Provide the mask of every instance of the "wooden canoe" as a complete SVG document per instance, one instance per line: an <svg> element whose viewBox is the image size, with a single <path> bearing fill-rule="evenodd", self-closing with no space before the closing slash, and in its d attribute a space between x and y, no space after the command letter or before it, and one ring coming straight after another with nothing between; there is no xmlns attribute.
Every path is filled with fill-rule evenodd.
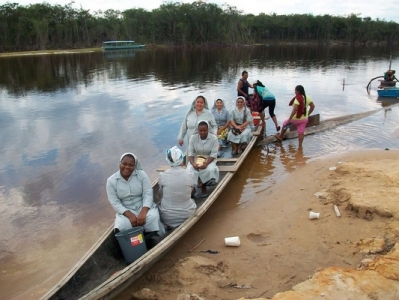
<svg viewBox="0 0 399 300"><path fill-rule="evenodd" d="M342 125L364 118L370 116L383 109L384 108L380 108L371 111L363 112L329 119L325 120L319 121L320 117L319 115L311 116L309 119L313 117L313 121L308 123L307 127L305 130L305 135L313 134L325 131L336 127ZM267 145L267 144L277 142L278 140L274 135L270 135L265 137L257 143L258 146ZM297 138L298 134L295 127L292 126L289 131L288 130L284 136L284 139L290 139Z"/></svg>
<svg viewBox="0 0 399 300"><path fill-rule="evenodd" d="M179 241L209 208L223 190L227 185L247 156L261 134L262 129L260 125L253 133L253 138L239 157L219 159L217 161L220 173L220 181L211 191L210 195L205 199L196 200L197 204L197 208L196 213L168 235L158 244L134 262L128 265L124 262L122 253L113 232L113 223L100 238L75 266L50 290L40 299L111 299L126 288L145 273L149 269ZM158 203L158 181L153 182L154 197L154 201ZM161 167L157 170L161 171L166 168Z"/></svg>

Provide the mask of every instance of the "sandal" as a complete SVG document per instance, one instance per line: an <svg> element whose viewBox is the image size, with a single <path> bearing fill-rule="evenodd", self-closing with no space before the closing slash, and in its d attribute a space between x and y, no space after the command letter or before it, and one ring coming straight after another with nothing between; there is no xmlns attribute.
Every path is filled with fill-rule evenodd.
<svg viewBox="0 0 399 300"><path fill-rule="evenodd" d="M283 140L277 133L274 137L279 141L281 142Z"/></svg>
<svg viewBox="0 0 399 300"><path fill-rule="evenodd" d="M237 154L241 154L243 152L240 148L240 150L237 150Z"/></svg>

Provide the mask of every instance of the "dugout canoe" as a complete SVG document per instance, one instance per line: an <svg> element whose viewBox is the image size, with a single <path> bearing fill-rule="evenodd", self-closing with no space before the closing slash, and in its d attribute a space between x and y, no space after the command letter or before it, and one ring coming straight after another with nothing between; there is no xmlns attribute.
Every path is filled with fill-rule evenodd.
<svg viewBox="0 0 399 300"><path fill-rule="evenodd" d="M116 296L122 291L139 278L149 269L179 241L201 217L209 208L227 185L248 155L256 143L257 139L261 136L262 127L260 125L253 133L253 137L241 155L236 157L228 158L219 158L217 161L220 173L220 179L218 184L211 189L208 197L204 199L196 199L197 207L196 213L168 235L158 244L134 262L128 265L124 262L122 253L113 232L113 223L92 247L60 281L40 299L111 299ZM154 201L158 203L158 181L153 182L154 197ZM156 171L164 171L167 167L162 166Z"/></svg>
<svg viewBox="0 0 399 300"><path fill-rule="evenodd" d="M309 116L309 122L305 130L305 136L325 131L351 122L356 121L361 119L372 115L384 109L385 108L379 108L374 110L342 116L320 121L320 115ZM257 143L257 146L261 146L276 142L279 140L274 135L270 135L265 137ZM291 127L289 131L288 130L284 136L284 139L293 139L299 137L295 127Z"/></svg>

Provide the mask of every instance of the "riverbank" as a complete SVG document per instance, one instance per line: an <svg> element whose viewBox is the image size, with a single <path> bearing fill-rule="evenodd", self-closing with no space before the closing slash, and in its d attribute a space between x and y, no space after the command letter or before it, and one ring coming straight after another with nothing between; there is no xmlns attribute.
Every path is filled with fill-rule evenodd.
<svg viewBox="0 0 399 300"><path fill-rule="evenodd" d="M195 294L204 299L258 299L308 299L321 296L325 299L347 299L352 296L358 299L375 296L371 299L386 299L399 293L399 257L396 245L399 235L399 204L397 200L399 185L399 170L398 150L367 150L338 155L312 161L289 174L287 178L259 194L250 205L243 204L240 208L229 212L228 216L217 208L209 212L205 218L213 221L202 222L191 231L189 236L185 237L176 248L142 278L121 295L121 299L130 299L130 295L144 288L149 288L144 292L162 295L162 299L178 299L178 294ZM242 244L238 247L224 247L225 236L239 236ZM320 212L320 219L309 220L309 211ZM201 239L206 239L195 251L189 252ZM337 217L333 207L334 203L339 209L341 217ZM208 249L221 252L216 254L200 252Z"/></svg>
<svg viewBox="0 0 399 300"><path fill-rule="evenodd" d="M376 42L358 43L352 44L345 41L337 41L333 40L327 41L278 41L270 40L263 43L235 44L225 44L227 43L220 44L216 43L198 44L175 45L169 44L147 44L145 49L155 49L159 48L174 49L185 49L200 48L207 49L214 48L237 47L271 46L306 46L313 47L317 46L328 47L349 47L347 46L361 47L368 46L372 47L379 46L387 46L387 42ZM86 53L102 51L102 47L95 47L93 48L78 48L64 49L42 50L23 51L7 52L0 52L0 57L32 56L33 55L67 54L78 53ZM136 50L134 49L125 49L128 50Z"/></svg>
<svg viewBox="0 0 399 300"><path fill-rule="evenodd" d="M68 54L83 53L90 53L95 52L102 51L102 48L84 48L82 49L74 49L54 50L46 50L28 51L10 52L6 52L0 53L0 58L3 57L10 57L25 56L46 55Z"/></svg>

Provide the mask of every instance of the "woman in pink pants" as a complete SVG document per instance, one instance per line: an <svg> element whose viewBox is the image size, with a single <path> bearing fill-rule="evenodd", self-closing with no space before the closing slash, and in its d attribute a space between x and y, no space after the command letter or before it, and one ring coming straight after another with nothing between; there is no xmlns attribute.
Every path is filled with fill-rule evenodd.
<svg viewBox="0 0 399 300"><path fill-rule="evenodd" d="M301 149L304 138L304 134L306 126L308 122L308 117L313 111L315 107L314 103L310 97L306 95L304 88L301 84L295 87L295 97L290 101L289 105L292 106L292 111L289 118L284 121L282 129L280 133L275 136L281 142L290 124L296 125L298 134L298 140L299 142L298 147Z"/></svg>

